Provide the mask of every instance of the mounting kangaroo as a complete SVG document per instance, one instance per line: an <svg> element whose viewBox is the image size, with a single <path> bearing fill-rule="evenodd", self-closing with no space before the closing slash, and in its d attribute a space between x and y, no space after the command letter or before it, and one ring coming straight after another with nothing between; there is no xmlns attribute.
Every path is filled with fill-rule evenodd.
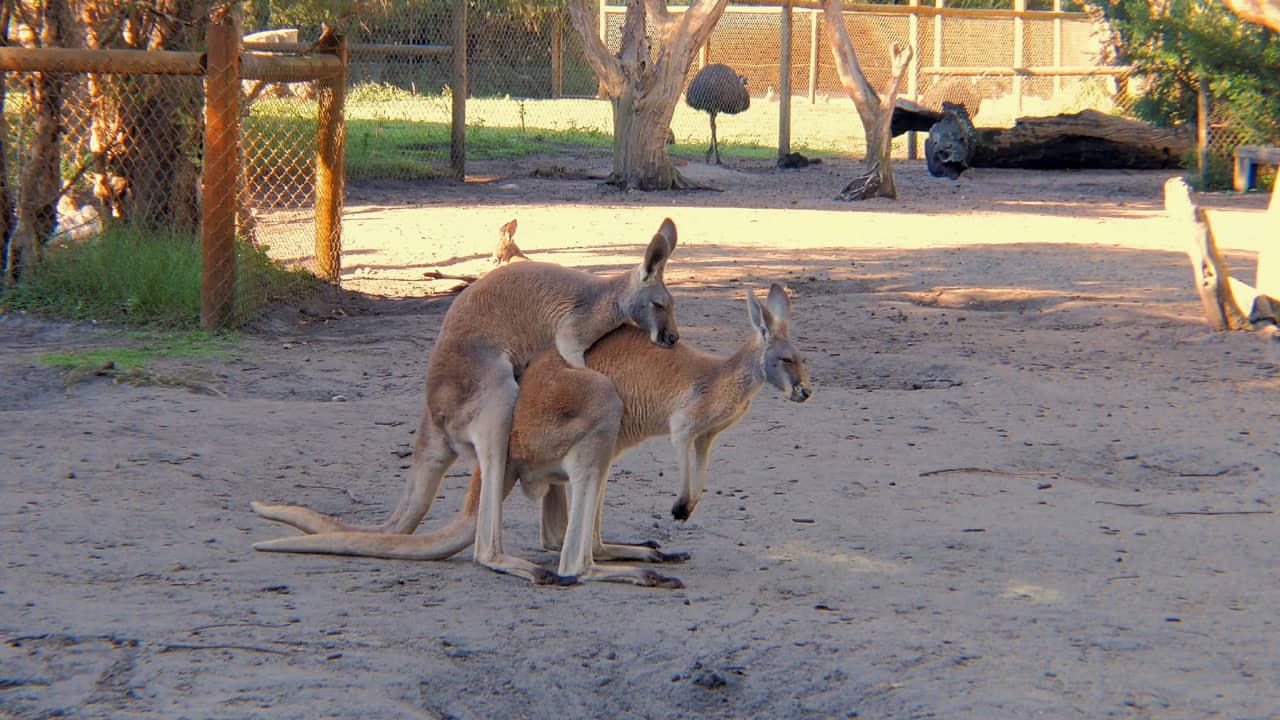
<svg viewBox="0 0 1280 720"><path fill-rule="evenodd" d="M481 483L474 555L477 562L492 569L520 576L537 583L573 582L580 568L561 559L562 576L504 552L501 534L501 502L518 387L516 379L539 353L554 348L563 361L603 384L609 379L585 369L584 352L602 336L627 323L645 330L650 343L667 348L678 342L673 300L663 281L664 268L676 244L675 224L667 218L652 239L638 268L615 276L603 277L549 263L519 262L496 268L463 291L450 306L428 363L423 416L416 435L413 459L402 496L390 518L380 526L357 526L303 507L252 504L258 514L310 532L410 533L418 526L437 494L445 472L461 454L493 482ZM306 551L305 536L260 543L257 549L273 551Z"/></svg>
<svg viewBox="0 0 1280 720"><path fill-rule="evenodd" d="M527 495L542 501L542 542L548 550L561 550L561 558L577 557L592 577L677 588L680 581L627 565L594 565L594 560L631 560L662 562L685 557L663 553L654 545L604 544L600 537L600 514L608 466L623 451L651 437L670 435L684 484L672 514L686 520L703 493L712 442L746 413L754 396L766 380L793 402L805 402L811 393L803 359L789 339L790 303L783 288L774 284L763 308L748 294L748 313L754 333L731 357L720 358L682 344L667 350L654 348L639 330L623 326L597 342L586 355L587 367L607 376L612 382L595 382L602 376L570 367L551 351L536 358L521 378L502 496L507 496L518 479ZM445 559L468 547L475 537L482 493L490 484L475 470L462 511L446 528L418 535L377 535L343 532L297 537L292 550L419 560Z"/></svg>

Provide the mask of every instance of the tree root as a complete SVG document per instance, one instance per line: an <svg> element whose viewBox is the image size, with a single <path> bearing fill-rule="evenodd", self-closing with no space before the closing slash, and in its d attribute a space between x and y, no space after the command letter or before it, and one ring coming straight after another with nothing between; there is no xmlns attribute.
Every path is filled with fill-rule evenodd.
<svg viewBox="0 0 1280 720"><path fill-rule="evenodd" d="M881 180L878 170L873 168L853 180L836 196L835 200L848 201L860 201L876 196L881 186Z"/></svg>
<svg viewBox="0 0 1280 720"><path fill-rule="evenodd" d="M701 190L719 192L723 192L723 189L712 185L691 180L674 168L672 168L671 179L671 185L667 187L622 177L614 171L603 183L624 191L634 189L646 191L683 190Z"/></svg>

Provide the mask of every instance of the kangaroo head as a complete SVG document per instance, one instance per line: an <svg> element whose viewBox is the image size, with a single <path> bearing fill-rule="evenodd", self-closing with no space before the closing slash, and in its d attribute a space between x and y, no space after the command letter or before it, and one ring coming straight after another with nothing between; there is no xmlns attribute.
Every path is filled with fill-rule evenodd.
<svg viewBox="0 0 1280 720"><path fill-rule="evenodd" d="M766 380L793 402L804 402L811 396L809 380L802 356L789 339L790 301L784 289L774 282L771 286L764 305L758 303L753 292L748 293L749 317L763 344L762 363Z"/></svg>
<svg viewBox="0 0 1280 720"><path fill-rule="evenodd" d="M628 285L618 303L627 321L648 332L652 343L662 347L670 347L679 340L674 311L674 300L664 283L663 276L665 265L676 245L676 227L670 219L665 219L650 243L642 262L630 275Z"/></svg>

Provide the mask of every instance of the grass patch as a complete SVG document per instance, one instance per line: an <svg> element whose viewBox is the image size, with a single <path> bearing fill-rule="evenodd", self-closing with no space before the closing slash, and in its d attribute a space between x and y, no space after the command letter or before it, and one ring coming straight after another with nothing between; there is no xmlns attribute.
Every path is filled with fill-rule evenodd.
<svg viewBox="0 0 1280 720"><path fill-rule="evenodd" d="M61 318L170 329L193 329L199 326L201 273L200 243L189 236L146 233L127 227L116 227L91 240L48 247L41 263L28 269L21 283L0 296L0 310L27 312ZM304 271L288 269L268 257L263 250L239 243L236 252L236 288L232 325L237 327L257 317L270 302L283 297L296 297L321 283Z"/></svg>
<svg viewBox="0 0 1280 720"><path fill-rule="evenodd" d="M127 334L138 344L126 346L88 349L66 353L45 354L37 358L38 363L63 370L62 384L68 388L98 377L109 377L115 383L125 383L137 386L181 387L192 391L214 396L225 397L223 393L206 380L208 373L200 369L188 369L176 374L163 374L152 371L148 366L153 360L177 358L213 358L227 356L234 337L225 333L212 333L200 331L180 331L171 333L137 332Z"/></svg>
<svg viewBox="0 0 1280 720"><path fill-rule="evenodd" d="M209 358L226 356L234 340L230 335L200 331L168 333L131 333L127 335L139 344L129 346L87 349L68 353L56 353L39 356L37 360L40 364L70 371L87 370L111 366L118 370L133 370L145 368L152 360L164 358Z"/></svg>
<svg viewBox="0 0 1280 720"><path fill-rule="evenodd" d="M425 179L447 172L450 148L451 101L448 90L440 94L417 94L385 84L367 83L350 88L345 108L346 144L345 170L349 181L382 178L408 180ZM467 99L467 158L475 160L508 159L572 149L609 151L612 146L613 121L610 101L588 98L534 99L496 97ZM247 148L262 148L249 154L250 168L255 177L306 175L314 163L315 106L313 101L298 99L272 99L255 102L247 122ZM862 154L865 140L856 111L848 98L825 98L813 103L798 97L792 103L792 148L811 154ZM720 115L717 122L722 156L744 159L771 159L776 157L779 102L756 97L750 109L736 116ZM709 144L709 120L707 115L679 101L670 124L677 143L670 149L674 158L701 159Z"/></svg>

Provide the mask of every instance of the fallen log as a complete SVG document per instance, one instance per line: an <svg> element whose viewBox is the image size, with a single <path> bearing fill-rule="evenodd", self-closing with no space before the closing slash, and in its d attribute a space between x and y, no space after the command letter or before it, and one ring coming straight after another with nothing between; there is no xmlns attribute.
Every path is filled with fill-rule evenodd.
<svg viewBox="0 0 1280 720"><path fill-rule="evenodd" d="M891 120L891 136L897 137L907 132L928 132L943 116L942 111L932 110L904 98L898 98L895 103Z"/></svg>
<svg viewBox="0 0 1280 720"><path fill-rule="evenodd" d="M1183 156L1195 148L1192 133L1186 128L1158 128L1139 121L1112 116L1095 110L1053 116L1019 118L1013 128L974 128L965 114L947 111L944 107L943 118L930 129L930 140L938 136L937 144L948 154L951 169L959 168L954 177L968 167L1043 169L1161 169L1180 167ZM955 157L955 149L944 138L964 135L970 132L974 135L968 157Z"/></svg>

